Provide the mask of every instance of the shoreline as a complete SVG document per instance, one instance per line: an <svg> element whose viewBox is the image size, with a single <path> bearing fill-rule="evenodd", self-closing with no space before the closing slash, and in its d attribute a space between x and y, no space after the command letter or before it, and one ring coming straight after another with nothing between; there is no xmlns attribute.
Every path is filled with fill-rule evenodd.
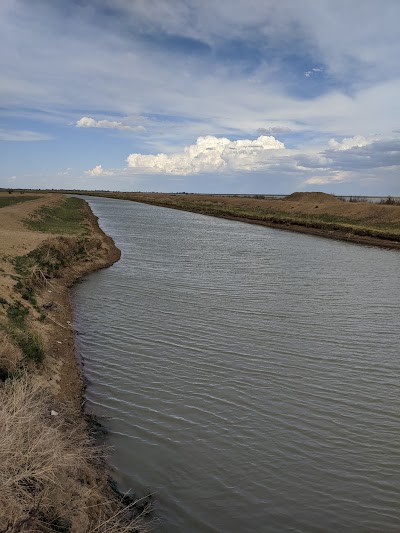
<svg viewBox="0 0 400 533"><path fill-rule="evenodd" d="M207 216L251 224L264 226L269 228L322 237L346 242L355 244L372 246L394 250L400 250L400 242L388 239L359 235L343 232L339 230L329 230L311 227L292 222L288 223L270 222L262 220L253 219L249 217L236 216L222 213L211 213L204 211L177 206L172 206L167 204L146 202L138 200L130 200L151 205L200 214Z"/></svg>
<svg viewBox="0 0 400 533"><path fill-rule="evenodd" d="M112 479L104 448L96 437L97 419L85 411L85 386L84 369L76 351L70 288L85 276L98 270L109 267L120 259L121 253L112 239L99 227L98 220L85 200L82 206L84 217L82 223L87 229L85 237L39 233L26 228L23 221L33 213L38 205L55 205L66 196L55 195L47 200L27 202L29 209L21 210L15 206L0 210L3 227L10 216L18 222L9 231L13 255L2 256L2 283L0 287L0 371L0 392L3 402L2 424L7 423L7 436L12 445L0 442L0 447L5 464L2 474L8 482L9 489L4 489L0 494L4 507L0 514L0 529L8 533L20 531L41 530L40 524L52 524L54 520L71 533L118 532L128 526L139 533L151 530L151 521L145 517L151 510L150 498L144 498L137 501L120 493ZM45 247L49 249L58 246L62 266L40 285L35 286L32 303L23 299L15 284L15 258L24 257ZM24 329L14 330L37 336L43 347L43 362L37 363L27 360L13 340L9 315L13 302L20 302L27 311ZM33 488L21 492L20 483L25 483L21 473L14 478L15 468L25 470L26 445L29 449L46 450L47 458L33 456L28 465L32 473L28 477ZM51 483L45 489L36 466L42 459L49 474L45 474L45 483ZM23 404L20 412L29 413L29 420L18 418L14 403L16 398ZM20 441L19 432L30 434L29 441ZM77 250L79 244L88 248L82 255ZM53 439L42 443L42 435L47 435ZM0 252L8 250L5 242ZM14 451L18 452L18 461L13 457Z"/></svg>
<svg viewBox="0 0 400 533"><path fill-rule="evenodd" d="M91 210L89 205L86 201L84 206L86 218L90 225L93 236L99 237L106 248L107 252L106 256L103 258L98 257L90 261L84 263L80 263L65 271L60 279L60 283L63 287L65 294L61 294L61 305L63 312L57 316L57 321L62 320L69 326L67 330L66 349L64 350L57 346L53 343L52 347L53 351L56 350L68 360L71 359L71 378L70 383L76 377L72 367L75 363L76 370L79 374L79 404L82 414L84 414L84 405L85 401L84 394L84 376L76 353L75 344L75 331L73 327L73 311L71 301L70 289L84 277L103 268L107 268L120 260L121 253L110 236L104 233L98 224L98 219ZM54 321L53 325L54 339L59 329L59 327Z"/></svg>
<svg viewBox="0 0 400 533"><path fill-rule="evenodd" d="M217 197L217 203L211 203L204 205L203 201L210 202L210 197L202 195L170 195L166 193L101 193L87 192L76 194L84 194L88 196L101 197L123 200L134 201L139 203L195 213L235 221L259 225L271 228L327 238L355 244L366 245L400 251L400 237L395 239L383 233L379 236L369 235L356 225L351 225L352 219L348 220L347 227L334 223L326 223L322 220L310 220L305 224L293 215L302 215L306 217L310 215L310 205L303 203L300 207L298 202L286 202L287 211L276 211L276 216L272 215L268 221L258 216L252 217L251 212L247 214L234 213L227 201L224 205L224 196ZM319 211L329 214L331 206L326 203L326 199L322 196L322 205L319 199L308 202L314 208L320 207ZM279 207L282 200L265 201L267 210ZM375 206L369 203L365 208L370 211L379 209L394 208L391 206ZM254 215L258 215L256 204L254 208ZM362 209L364 205L359 203L355 206ZM396 211L400 214L400 206L395 206ZM321 195L325 193L309 193ZM203 205L195 204L202 201ZM349 207L344 201L343 206ZM333 209L338 208L334 204ZM230 203L234 200L230 198Z"/></svg>

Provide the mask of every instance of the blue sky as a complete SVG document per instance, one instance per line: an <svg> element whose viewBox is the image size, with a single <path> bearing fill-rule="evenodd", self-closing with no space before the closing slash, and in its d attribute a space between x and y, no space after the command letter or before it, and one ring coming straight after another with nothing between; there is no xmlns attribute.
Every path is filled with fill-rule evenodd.
<svg viewBox="0 0 400 533"><path fill-rule="evenodd" d="M337 194L400 195L400 31L400 2L394 0L333 1L329 0L68 0L1 0L0 5L0 33L2 41L0 92L0 187L13 187L247 193L289 193L295 190L320 190Z"/></svg>

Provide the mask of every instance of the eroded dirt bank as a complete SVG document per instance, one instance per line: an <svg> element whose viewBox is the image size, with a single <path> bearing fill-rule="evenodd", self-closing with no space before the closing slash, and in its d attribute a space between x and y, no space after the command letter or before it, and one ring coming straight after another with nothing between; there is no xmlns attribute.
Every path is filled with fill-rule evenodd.
<svg viewBox="0 0 400 533"><path fill-rule="evenodd" d="M144 502L137 504L126 499L122 501L110 487L102 455L94 445L89 425L83 411L83 380L75 354L69 291L69 287L82 276L115 263L121 256L113 241L98 227L97 220L85 202L83 219L84 235L53 235L28 229L24 223L38 208L55 206L63 200L62 195L54 194L0 209L0 425L2 429L0 437L0 532L7 533L20 531L41 532L147 531L150 526L142 521Z"/></svg>

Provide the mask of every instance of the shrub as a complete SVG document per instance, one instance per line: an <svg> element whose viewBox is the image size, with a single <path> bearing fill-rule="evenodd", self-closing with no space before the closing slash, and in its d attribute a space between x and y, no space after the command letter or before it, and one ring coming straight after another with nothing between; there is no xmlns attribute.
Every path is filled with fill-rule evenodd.
<svg viewBox="0 0 400 533"><path fill-rule="evenodd" d="M37 301L32 288L31 287L27 287L21 294L22 298L30 303L34 306L37 306Z"/></svg>
<svg viewBox="0 0 400 533"><path fill-rule="evenodd" d="M15 326L20 328L24 327L25 323L25 317L29 314L29 310L19 301L15 301L14 303L10 304L7 310L7 316L11 324Z"/></svg>

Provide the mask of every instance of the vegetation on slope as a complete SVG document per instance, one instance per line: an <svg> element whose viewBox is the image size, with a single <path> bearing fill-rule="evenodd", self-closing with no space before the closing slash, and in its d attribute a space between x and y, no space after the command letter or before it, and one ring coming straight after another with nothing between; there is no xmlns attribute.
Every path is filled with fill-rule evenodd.
<svg viewBox="0 0 400 533"><path fill-rule="evenodd" d="M84 225L85 214L84 209L85 202L82 199L71 197L62 200L58 205L50 207L46 206L42 207L35 212L31 218L25 221L26 226L31 229L38 231L56 234L85 234L87 230Z"/></svg>
<svg viewBox="0 0 400 533"><path fill-rule="evenodd" d="M23 197L25 196L18 197L12 196L8 197L4 196L0 196L0 208L5 207L19 203L34 200L35 200L41 197L37 196L29 196Z"/></svg>

